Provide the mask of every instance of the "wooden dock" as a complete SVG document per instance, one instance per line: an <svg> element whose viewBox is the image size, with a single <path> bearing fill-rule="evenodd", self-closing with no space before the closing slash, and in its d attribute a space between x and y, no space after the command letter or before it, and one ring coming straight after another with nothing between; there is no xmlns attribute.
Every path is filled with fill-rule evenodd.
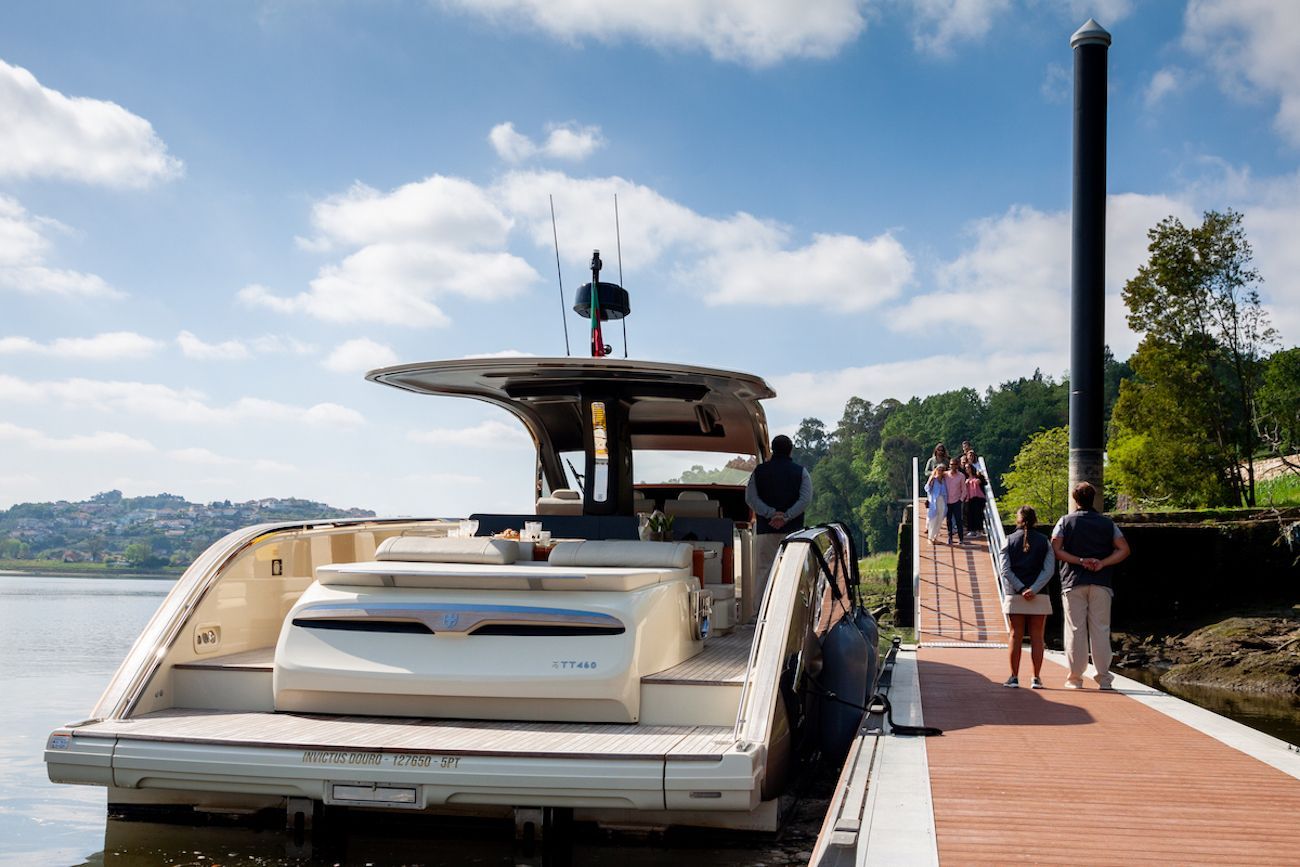
<svg viewBox="0 0 1300 867"><path fill-rule="evenodd" d="M1089 677L1084 690L1066 690L1062 656L1050 653L1043 669L1044 690L1027 689L1031 666L1027 647L1021 661L1021 689L1002 687L1009 672L999 586L986 542L969 538L964 546L931 545L925 534L925 509L919 504L918 647L898 660L914 687L892 699L897 720L943 728L943 737L907 738L864 731L854 753L876 756L847 771L813 860L813 864L1171 864L1300 865L1300 752L1283 742L1121 677L1114 691L1100 691ZM906 841L890 830L895 823L913 829ZM913 793L909 799L889 798L890 787Z"/></svg>

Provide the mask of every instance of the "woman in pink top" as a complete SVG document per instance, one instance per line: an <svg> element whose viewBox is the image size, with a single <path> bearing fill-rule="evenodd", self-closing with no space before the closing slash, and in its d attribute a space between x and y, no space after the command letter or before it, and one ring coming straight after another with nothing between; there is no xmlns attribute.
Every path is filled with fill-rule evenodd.
<svg viewBox="0 0 1300 867"><path fill-rule="evenodd" d="M984 512L986 505L986 496L985 491L986 481L975 465L971 464L965 481L967 494L967 500L965 506L966 527L971 534L978 535L983 533L983 526Z"/></svg>
<svg viewBox="0 0 1300 867"><path fill-rule="evenodd" d="M954 529L960 542L964 545L964 532L962 516L963 505L967 498L966 481L965 474L961 471L959 459L953 458L950 463L950 468L945 480L948 536L948 543L952 545Z"/></svg>

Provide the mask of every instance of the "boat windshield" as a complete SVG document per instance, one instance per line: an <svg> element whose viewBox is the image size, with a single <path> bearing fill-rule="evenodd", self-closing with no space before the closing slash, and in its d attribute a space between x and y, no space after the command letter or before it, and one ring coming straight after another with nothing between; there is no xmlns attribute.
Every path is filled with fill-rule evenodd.
<svg viewBox="0 0 1300 867"><path fill-rule="evenodd" d="M633 473L636 485L666 484L697 485L745 485L758 461L754 455L730 455L725 453L693 451L637 450L633 454ZM583 490L581 475L584 457L582 451L561 452L567 484L574 490Z"/></svg>

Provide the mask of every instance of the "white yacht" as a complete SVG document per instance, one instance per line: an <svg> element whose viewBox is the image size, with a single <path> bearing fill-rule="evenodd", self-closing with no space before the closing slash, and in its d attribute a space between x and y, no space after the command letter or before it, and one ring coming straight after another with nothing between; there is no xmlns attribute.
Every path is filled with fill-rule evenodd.
<svg viewBox="0 0 1300 867"><path fill-rule="evenodd" d="M51 781L107 787L111 813L157 809L234 814L280 809L300 823L329 806L524 817L559 809L579 820L626 826L686 825L775 831L780 821L778 801L796 762L818 745L825 671L833 666L823 646L837 629L860 636L866 681L850 690L859 705L871 693L875 649L852 602L857 566L850 538L841 526L812 527L791 537L774 564L768 592L753 612L752 528L742 485L635 484L636 460L659 450L768 458L768 432L761 401L775 394L759 377L699 367L602 358L495 358L411 364L372 371L369 380L413 392L484 400L514 414L536 442L536 509L529 514L475 514L466 520L348 520L253 526L212 544L185 572L140 636L86 720L60 727L46 741L45 759ZM673 517L669 541L644 541L643 514L657 510ZM537 523L551 543L528 540Z"/></svg>

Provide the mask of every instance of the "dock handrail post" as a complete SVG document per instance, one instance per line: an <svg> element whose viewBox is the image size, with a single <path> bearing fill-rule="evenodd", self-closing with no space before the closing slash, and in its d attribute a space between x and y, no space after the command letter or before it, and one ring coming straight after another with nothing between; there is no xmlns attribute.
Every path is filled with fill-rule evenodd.
<svg viewBox="0 0 1300 867"><path fill-rule="evenodd" d="M920 643L920 597L919 593L920 569L919 514L918 510L919 496L919 474L920 470L919 459L914 456L912 460L912 507L913 511L912 554L913 627L917 645Z"/></svg>

